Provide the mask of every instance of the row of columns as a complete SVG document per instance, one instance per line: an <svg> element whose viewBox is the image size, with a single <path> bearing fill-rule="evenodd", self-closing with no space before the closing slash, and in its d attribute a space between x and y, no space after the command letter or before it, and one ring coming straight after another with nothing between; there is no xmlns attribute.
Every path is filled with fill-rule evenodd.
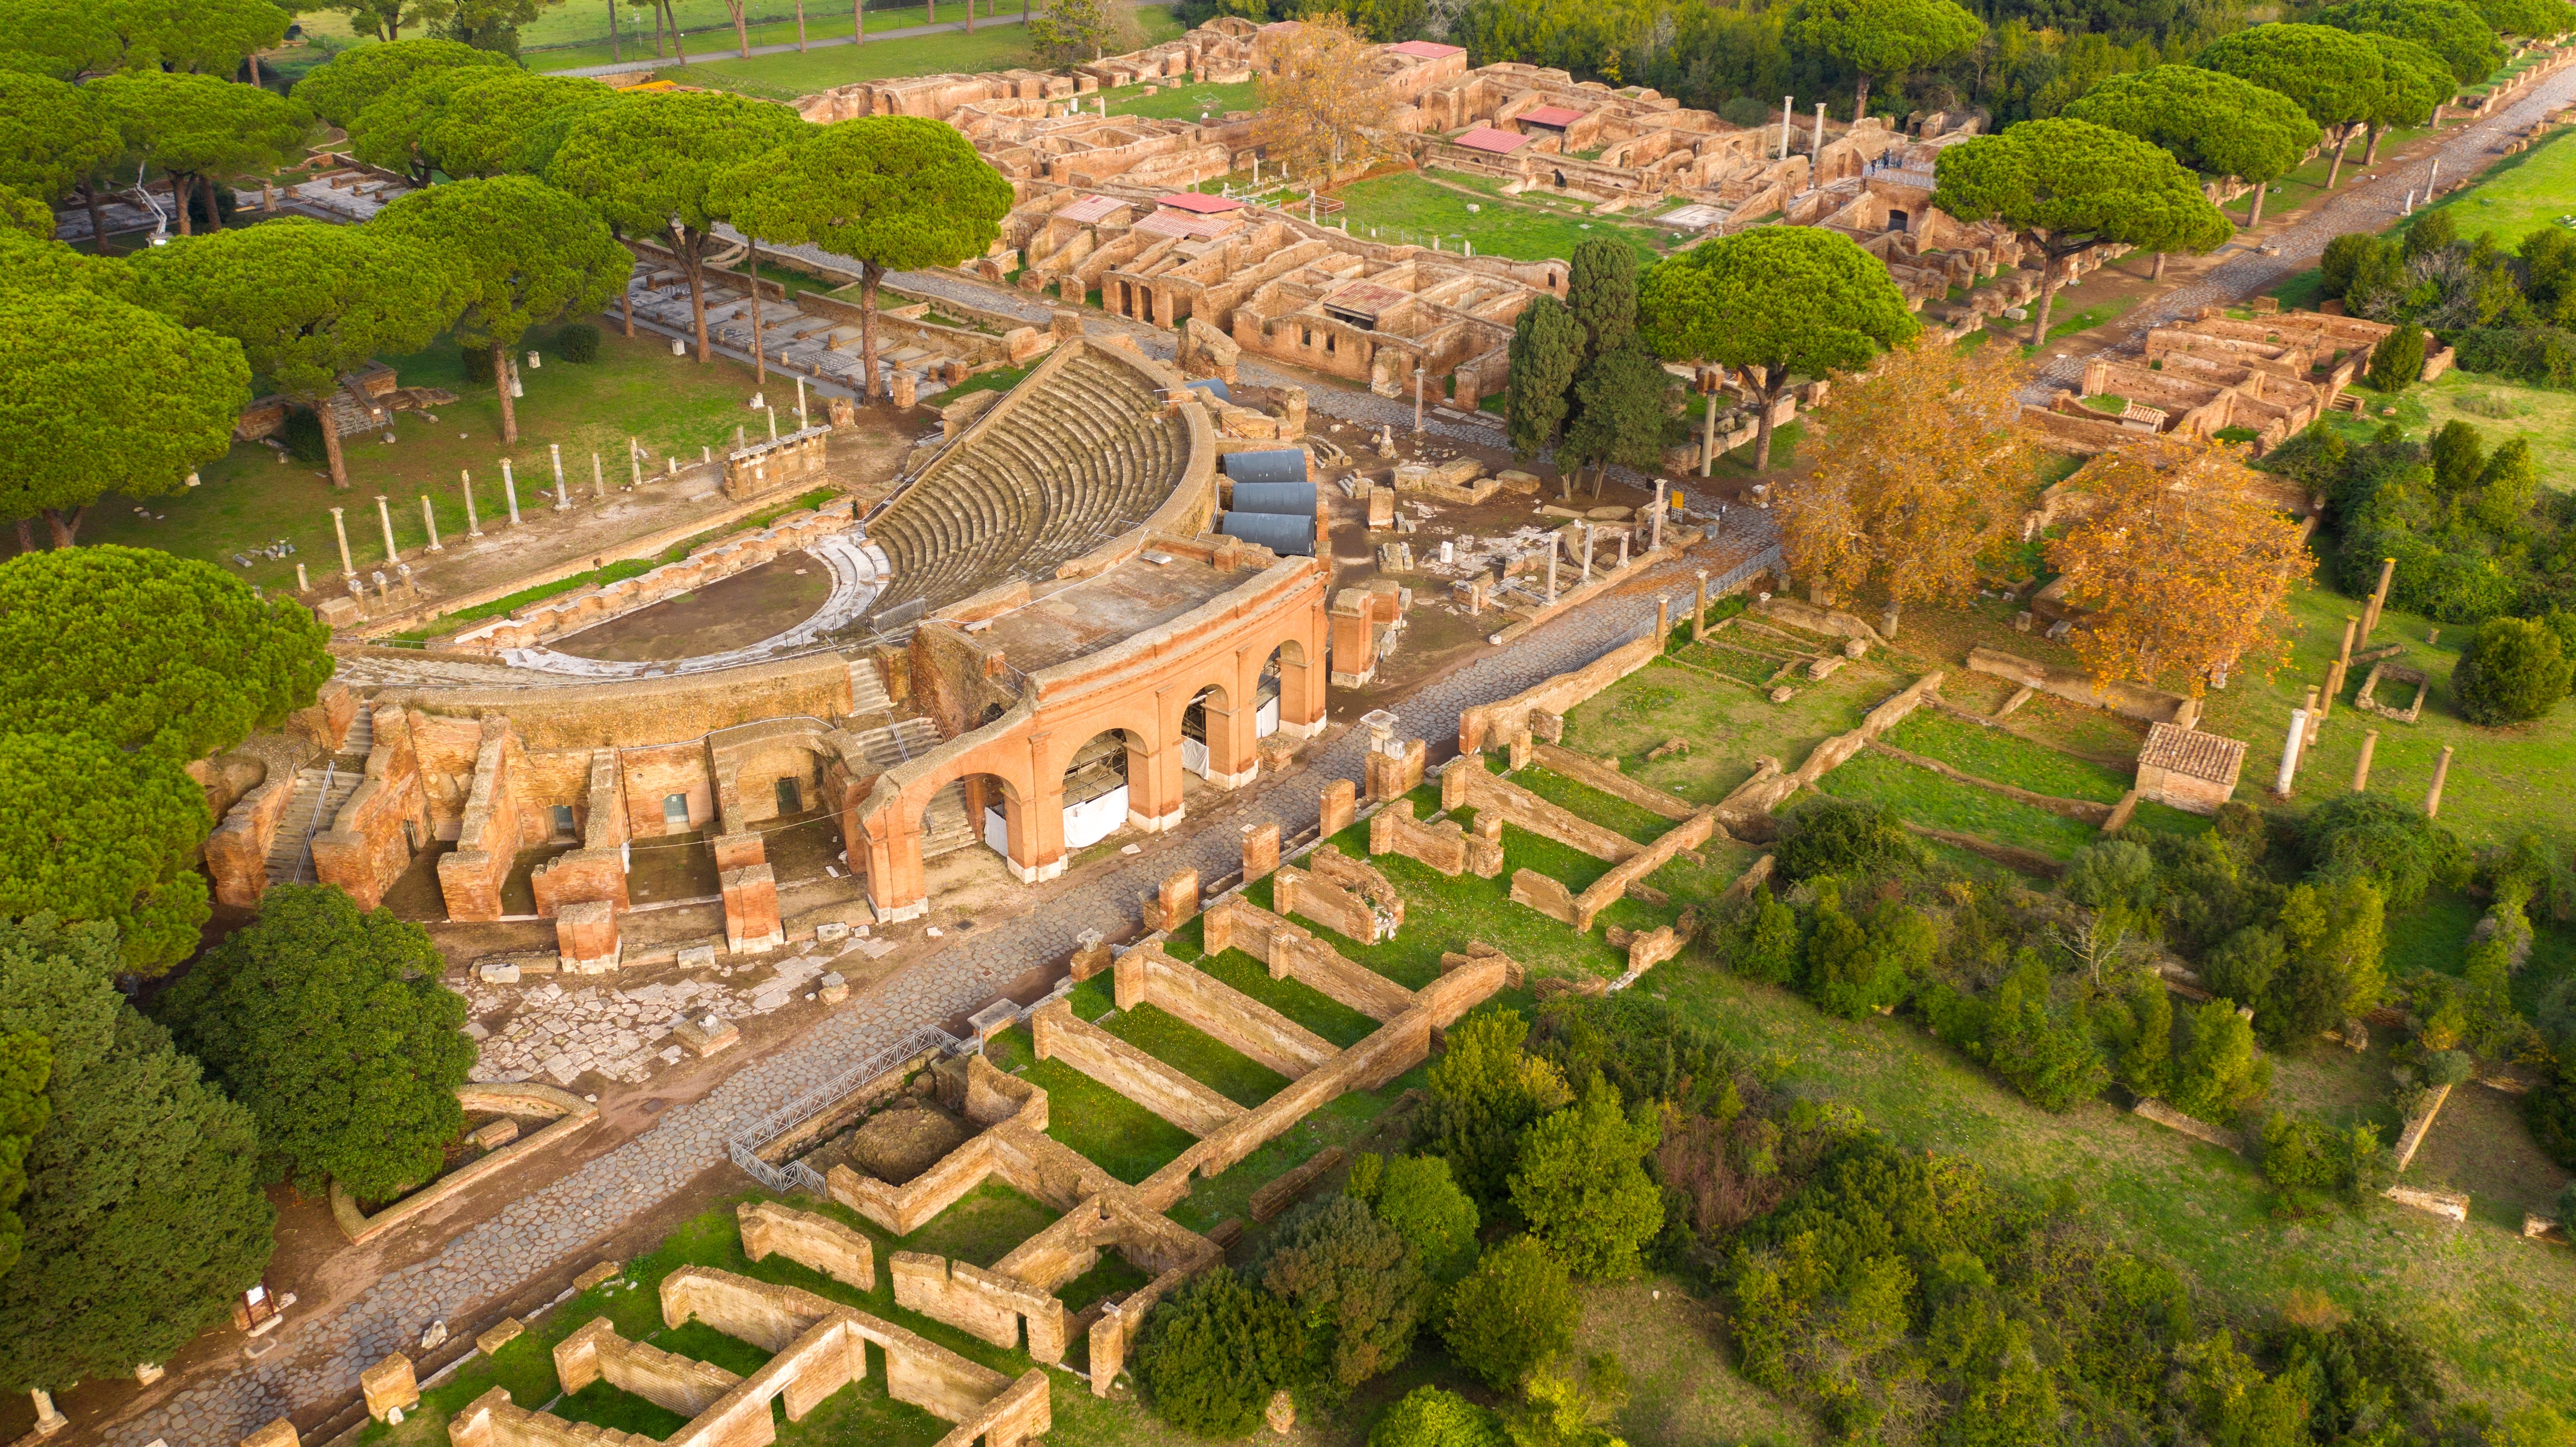
<svg viewBox="0 0 2576 1447"><path fill-rule="evenodd" d="M2324 687L2308 687L2303 706L2293 710L2272 792L2277 798L2288 799L2305 756L2320 740L2322 727L2344 687L2357 643L2366 644L2381 617L2393 579L2394 558L2383 558L2380 573L2362 614L2345 616L2338 656L2329 667ZM2437 817L2455 748L2446 744L2439 752L2423 806L2428 817ZM2366 792L2379 730L2365 729L2350 784L2352 793Z"/></svg>
<svg viewBox="0 0 2576 1447"><path fill-rule="evenodd" d="M333 506L330 510L344 580L358 577L349 540L343 507ZM389 495L376 494L383 545L388 565L399 562L399 552L390 518ZM432 497L426 493L419 495L428 541L426 551L434 554L444 550ZM567 511L570 505L559 445L550 444L556 512ZM503 458L501 470L510 526L523 525L511 462ZM468 520L468 538L482 538L469 469L460 471L460 484ZM594 501L605 502L604 464L599 454L592 453ZM639 455L634 439L629 439L630 485L642 485ZM298 590L310 589L303 563L298 565Z"/></svg>

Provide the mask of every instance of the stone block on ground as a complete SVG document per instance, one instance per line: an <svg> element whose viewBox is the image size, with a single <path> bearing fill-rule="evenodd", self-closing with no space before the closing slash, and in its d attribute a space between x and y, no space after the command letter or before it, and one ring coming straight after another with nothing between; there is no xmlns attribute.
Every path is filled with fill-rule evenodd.
<svg viewBox="0 0 2576 1447"><path fill-rule="evenodd" d="M420 1400L413 1364L407 1356L396 1353L360 1373L360 1382L368 1416L380 1421L385 1421L390 1413L417 1406Z"/></svg>
<svg viewBox="0 0 2576 1447"><path fill-rule="evenodd" d="M508 1317L478 1335L475 1339L478 1350L487 1357L495 1354L503 1347L525 1332L525 1324L515 1317Z"/></svg>
<svg viewBox="0 0 2576 1447"><path fill-rule="evenodd" d="M732 1023L715 1016L699 1016L684 1020L673 1027L673 1038L703 1059L739 1043L740 1032Z"/></svg>
<svg viewBox="0 0 2576 1447"><path fill-rule="evenodd" d="M620 1276L623 1264L614 1260L602 1260L574 1277L573 1286L578 1291L585 1291Z"/></svg>

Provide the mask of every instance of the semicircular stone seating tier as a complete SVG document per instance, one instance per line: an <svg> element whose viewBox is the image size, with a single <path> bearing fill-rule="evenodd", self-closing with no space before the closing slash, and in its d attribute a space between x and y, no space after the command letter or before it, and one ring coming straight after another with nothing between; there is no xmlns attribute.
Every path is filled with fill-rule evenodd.
<svg viewBox="0 0 2576 1447"><path fill-rule="evenodd" d="M609 679L696 673L766 662L785 654L821 645L830 634L869 614L887 581L890 565L884 552L854 528L825 537L805 550L828 569L833 585L822 605L802 622L778 634L738 649L668 661L613 661L579 657L544 646L502 650L501 659L514 668L582 678Z"/></svg>
<svg viewBox="0 0 2576 1447"><path fill-rule="evenodd" d="M933 610L1018 577L1040 578L1142 523L1171 496L1187 464L1185 424L1166 410L1150 379L1130 366L1087 349L1014 393L979 431L946 454L868 529L890 563L893 579L875 601L879 612L918 600Z"/></svg>

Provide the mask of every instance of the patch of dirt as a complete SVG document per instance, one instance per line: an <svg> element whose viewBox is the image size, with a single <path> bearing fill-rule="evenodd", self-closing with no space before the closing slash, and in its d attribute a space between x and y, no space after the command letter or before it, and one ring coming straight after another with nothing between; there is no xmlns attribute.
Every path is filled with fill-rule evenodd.
<svg viewBox="0 0 2576 1447"><path fill-rule="evenodd" d="M973 1136L975 1132L965 1120L927 1099L903 1095L872 1115L836 1143L848 1164L894 1186L905 1185Z"/></svg>

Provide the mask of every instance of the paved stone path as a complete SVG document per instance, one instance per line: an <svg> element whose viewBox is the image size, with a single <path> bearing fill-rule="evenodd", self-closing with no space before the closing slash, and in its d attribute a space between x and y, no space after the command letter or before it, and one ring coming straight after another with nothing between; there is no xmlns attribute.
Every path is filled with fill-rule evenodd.
<svg viewBox="0 0 2576 1447"><path fill-rule="evenodd" d="M2348 161L2346 169L2373 175L2372 181L2352 181L2267 240L2277 256L2243 247L2199 278L2126 315L2104 345L2048 361L2023 394L2026 400L2044 404L2053 391L2079 385L2086 361L2095 355L2141 353L2146 333L2154 327L2195 316L2202 307L2237 302L2263 293L2314 264L2332 238L2349 232L2378 232L2403 216L2407 194L2421 193L2432 180L2435 163L2455 182L2472 177L2494 160L2493 149L2576 97L2576 67L2546 79L2499 112L2449 132L2438 147L2409 161L2362 168Z"/></svg>
<svg viewBox="0 0 2576 1447"><path fill-rule="evenodd" d="M837 1010L795 1044L748 1065L699 1100L673 1109L651 1129L460 1234L431 1258L384 1277L328 1319L301 1323L281 1351L110 1427L103 1436L117 1447L141 1447L158 1437L177 1447L227 1447L276 1416L354 1397L360 1370L413 1343L433 1319L464 1327L472 1310L571 1260L582 1247L640 1217L724 1157L728 1133L916 1026L982 1007L1012 979L1064 956L1085 928L1119 936L1137 927L1137 898L1179 867L1192 866L1211 881L1240 869L1240 832L1204 825L1181 836L1151 840L1140 855L1051 901L1041 916L1013 919L946 946ZM1553 674L1580 666L1651 626L1653 598L1630 595L1606 598L1559 617L1507 649L1489 654L1428 686L1398 707L1405 731L1437 741L1454 737L1458 714L1466 706L1509 696ZM1305 769L1276 784L1216 800L1210 812L1246 826L1275 820L1292 836L1318 823L1320 787L1333 778L1360 779L1367 735L1355 729L1315 753ZM1680 607L1688 606L1685 567L1667 562L1654 575Z"/></svg>

